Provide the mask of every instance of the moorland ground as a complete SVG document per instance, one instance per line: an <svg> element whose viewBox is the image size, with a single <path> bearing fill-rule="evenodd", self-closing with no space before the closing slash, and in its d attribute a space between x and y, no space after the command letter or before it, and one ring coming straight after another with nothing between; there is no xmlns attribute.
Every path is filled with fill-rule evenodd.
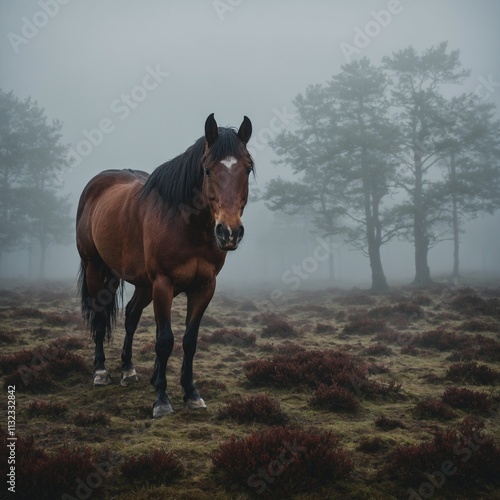
<svg viewBox="0 0 500 500"><path fill-rule="evenodd" d="M124 388L120 384L120 357L123 338L123 317L119 317L113 340L106 347L107 367L113 377L111 386L92 388L93 344L81 319L78 299L72 285L50 282L42 286L14 286L0 291L0 366L3 390L2 407L7 408L9 386L15 386L16 486L19 498L110 498L243 499L257 497L314 499L333 498L387 499L396 498L500 498L500 399L498 390L500 355L500 286L489 284L470 286L437 285L424 289L398 287L383 295L357 289L343 290L335 288L288 293L286 299L272 304L268 292L217 292L203 320L195 360L195 381L209 409L192 412L184 408L179 380L181 364L185 300L181 296L174 302L173 325L176 341L168 366L168 390L176 413L156 420L152 418L153 389L149 382L154 362L155 324L151 306L145 310L134 340L134 363L141 380ZM9 470L4 445L0 465L3 478ZM7 417L0 424L5 439Z"/></svg>

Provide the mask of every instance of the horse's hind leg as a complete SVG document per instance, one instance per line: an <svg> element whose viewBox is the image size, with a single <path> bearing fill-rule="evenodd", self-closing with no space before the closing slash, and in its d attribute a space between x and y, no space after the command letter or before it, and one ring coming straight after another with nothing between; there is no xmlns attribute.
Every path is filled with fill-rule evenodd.
<svg viewBox="0 0 500 500"><path fill-rule="evenodd" d="M104 340L107 332L110 336L113 318L116 308L116 292L119 285L119 278L114 277L110 270L103 265L96 264L89 262L84 269L84 278L82 286L82 306L88 319L95 344L94 371L94 386L102 386L109 385L111 381L109 374L105 366Z"/></svg>
<svg viewBox="0 0 500 500"><path fill-rule="evenodd" d="M133 337L135 332L143 310L152 300L152 296L151 289L140 288L136 288L132 298L126 307L125 316L125 329L126 333L121 356L122 362L122 374L121 385L126 387L129 383L138 381L136 371L132 363L132 351Z"/></svg>

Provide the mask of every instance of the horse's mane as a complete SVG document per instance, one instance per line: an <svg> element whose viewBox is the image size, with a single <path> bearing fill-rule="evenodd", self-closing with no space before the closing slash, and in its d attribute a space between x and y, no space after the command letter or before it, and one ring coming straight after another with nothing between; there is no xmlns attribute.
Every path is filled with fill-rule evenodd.
<svg viewBox="0 0 500 500"><path fill-rule="evenodd" d="M186 204L191 206L194 198L201 188L204 174L202 163L204 158L206 141L204 135L185 151L185 152L157 167L149 177L140 192L140 199L143 200L156 194L162 202L167 205L169 209L176 210L182 205ZM250 156L244 145L238 137L235 129L220 127L218 136L207 152L207 167L229 156L241 157L246 155L251 162Z"/></svg>

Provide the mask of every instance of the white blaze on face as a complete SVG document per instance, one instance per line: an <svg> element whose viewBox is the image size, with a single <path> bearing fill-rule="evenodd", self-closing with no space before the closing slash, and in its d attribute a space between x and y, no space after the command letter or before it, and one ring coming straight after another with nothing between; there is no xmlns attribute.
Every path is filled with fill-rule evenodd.
<svg viewBox="0 0 500 500"><path fill-rule="evenodd" d="M237 163L237 159L232 156L231 156L221 160L221 163L226 166L229 170L231 170L232 166Z"/></svg>

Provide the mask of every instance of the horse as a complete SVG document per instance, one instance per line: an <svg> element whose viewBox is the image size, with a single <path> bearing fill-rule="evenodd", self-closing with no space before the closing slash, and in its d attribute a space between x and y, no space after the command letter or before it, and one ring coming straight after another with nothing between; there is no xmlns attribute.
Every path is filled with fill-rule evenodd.
<svg viewBox="0 0 500 500"><path fill-rule="evenodd" d="M249 176L254 170L254 162L247 148L252 132L252 122L245 116L239 128L219 127L212 112L205 121L205 134L178 156L157 167L151 174L137 170L105 170L91 179L81 194L76 216L76 245L81 260L78 283L83 318L90 329L95 345L93 385L104 386L112 383L105 365L104 339L110 339L115 324L120 295L125 281L135 286L133 295L125 309L125 336L121 357L122 365L121 386L139 380L132 362L133 337L143 310L152 300L156 325L155 362L151 383L157 392L153 405L153 417L161 417L174 411L167 392L166 367L175 342L171 326L171 307L174 297L183 292L187 297L186 328L182 339L183 357L180 380L184 393L184 402L189 409L207 408L193 381L193 363L201 319L215 292L217 275L223 266L228 252L236 250L244 235L244 229L241 219L248 197Z"/></svg>

